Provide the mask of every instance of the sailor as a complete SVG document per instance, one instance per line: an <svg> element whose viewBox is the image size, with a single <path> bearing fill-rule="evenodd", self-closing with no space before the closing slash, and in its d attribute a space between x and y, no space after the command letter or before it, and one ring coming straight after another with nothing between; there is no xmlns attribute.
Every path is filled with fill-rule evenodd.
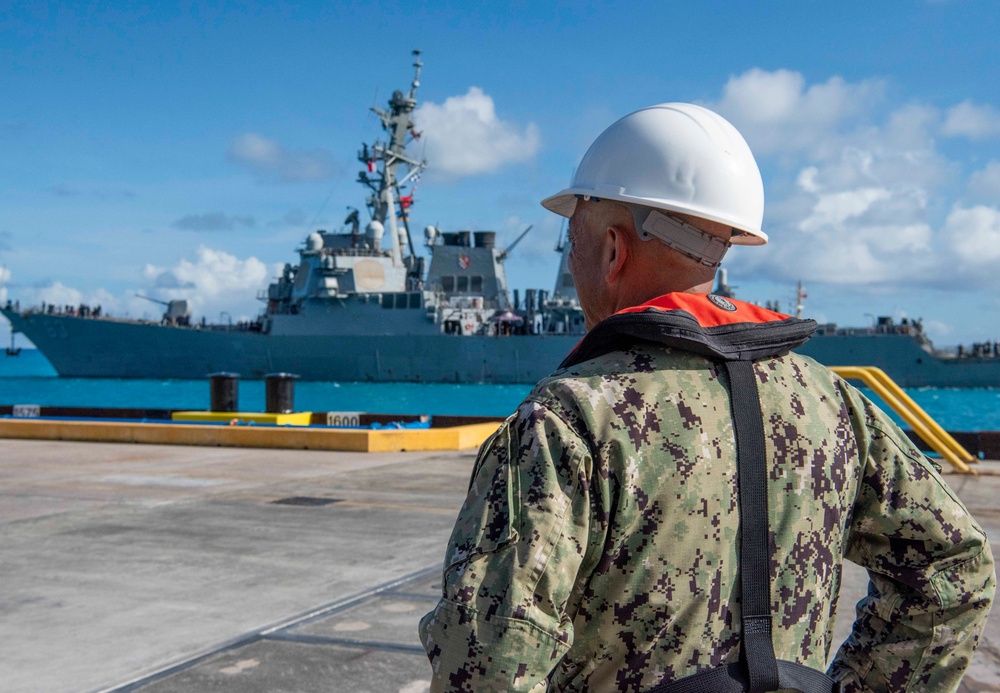
<svg viewBox="0 0 1000 693"><path fill-rule="evenodd" d="M995 589L993 560L984 532L942 480L938 470L882 411L830 370L789 350L807 340L816 324L710 293L716 268L731 245L763 246L763 188L758 168L744 138L721 116L697 105L671 103L636 111L611 125L588 149L569 188L541 202L546 208L569 219L572 273L589 332L555 372L540 383L479 451L468 492L446 550L442 599L420 622L420 636L433 667L432 691L669 691L682 678L687 691L775 690L832 691L953 691L958 687L984 626ZM858 605L851 635L842 645L832 640L844 557L869 570L868 596Z"/></svg>

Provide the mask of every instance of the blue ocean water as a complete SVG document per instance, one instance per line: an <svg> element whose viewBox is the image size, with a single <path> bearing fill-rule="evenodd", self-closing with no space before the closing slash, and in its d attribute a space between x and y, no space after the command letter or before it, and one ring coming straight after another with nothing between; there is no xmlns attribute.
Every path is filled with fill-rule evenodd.
<svg viewBox="0 0 1000 693"><path fill-rule="evenodd" d="M0 356L0 404L33 404L55 406L159 408L168 409L207 409L209 400L208 380L148 380L59 378L40 352L24 349L18 357ZM301 411L355 411L376 413L489 416L508 416L531 389L526 385L298 382L295 388L295 407ZM948 431L1000 430L1000 389L964 389L922 388L908 390L908 394ZM239 383L240 410L261 411L264 403L264 381L245 380ZM874 401L879 400L872 392L865 391Z"/></svg>
<svg viewBox="0 0 1000 693"><path fill-rule="evenodd" d="M72 378L60 378L38 350L23 350L18 357L6 357L0 350L0 405L31 404L53 406L175 409L205 410L209 405L209 380L155 380ZM516 385L319 382L302 381L294 385L295 408L300 411L343 411L376 413L487 416L508 416L531 390L531 385ZM241 411L264 411L265 387L263 380L240 380L239 385L239 407Z"/></svg>

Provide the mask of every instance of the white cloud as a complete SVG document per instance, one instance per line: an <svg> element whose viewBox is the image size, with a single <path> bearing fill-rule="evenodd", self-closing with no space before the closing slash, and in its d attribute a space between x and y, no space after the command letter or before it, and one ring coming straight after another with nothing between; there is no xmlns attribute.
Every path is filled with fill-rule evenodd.
<svg viewBox="0 0 1000 693"><path fill-rule="evenodd" d="M923 254L932 250L933 230L928 224L919 222L910 224L884 225L875 224L864 227L862 231L869 245L882 253L889 262L899 261L902 253Z"/></svg>
<svg viewBox="0 0 1000 693"><path fill-rule="evenodd" d="M205 246L200 246L197 250L197 260L192 262L184 258L172 268L164 268L149 264L143 268L143 277L157 287L177 291L193 291L206 297L215 297L226 292L251 289L264 285L269 275L268 267L254 256L243 260L223 251L211 249Z"/></svg>
<svg viewBox="0 0 1000 693"><path fill-rule="evenodd" d="M243 166L267 179L289 182L305 182L323 180L332 177L336 170L334 159L328 151L322 149L300 150L287 150L278 143L257 133L249 132L236 137L230 144L227 153L227 158L232 162Z"/></svg>
<svg viewBox="0 0 1000 693"><path fill-rule="evenodd" d="M968 268L988 269L995 274L996 263L1000 258L1000 210L982 205L970 208L956 207L949 215L946 221L943 233L955 255Z"/></svg>
<svg viewBox="0 0 1000 693"><path fill-rule="evenodd" d="M874 203L887 199L891 196L888 190L881 188L864 188L855 190L844 191L830 194L822 194L818 196L811 215L799 223L798 228L807 233L811 233L831 227L840 227L848 220L859 217L870 209Z"/></svg>
<svg viewBox="0 0 1000 693"><path fill-rule="evenodd" d="M93 307L100 305L104 315L140 317L158 319L164 308L147 299L163 300L186 299L195 318L203 315L211 322L218 321L223 311L233 321L254 319L260 313L260 304L256 297L259 290L265 288L270 280L280 272L280 265L269 266L254 257L242 259L223 251L202 246L197 249L195 261L183 259L172 267L164 267L148 264L140 272L145 285L117 296L102 288L83 291L57 281L20 289L19 297L22 307L38 306L43 302L57 307L87 305Z"/></svg>
<svg viewBox="0 0 1000 693"><path fill-rule="evenodd" d="M943 321L931 319L927 319L922 321L924 329L931 339L936 342L940 342L949 338L955 331L953 326Z"/></svg>
<svg viewBox="0 0 1000 693"><path fill-rule="evenodd" d="M925 280L935 260L935 233L926 218L923 199L918 194L884 188L861 187L830 192L807 192L799 197L812 198L812 208L770 228L774 247L757 259L749 258L759 274L791 281L803 278L827 283L866 286L918 284ZM793 211L801 202L787 203Z"/></svg>
<svg viewBox="0 0 1000 693"><path fill-rule="evenodd" d="M926 219L930 182L941 179L941 164L933 153L918 149L896 149L884 145L871 150L845 146L836 159L818 159L816 164L800 170L796 175L796 192L781 203L787 211L780 221L797 231L781 241L802 244L800 252L808 252L816 236L831 236L865 244L878 257L884 252L920 252L930 249L932 233ZM876 282L886 278L869 274L869 279Z"/></svg>
<svg viewBox="0 0 1000 693"><path fill-rule="evenodd" d="M902 224L878 224L849 218L843 223L830 224L808 234L790 228L772 229L773 245L757 257L749 256L749 251L734 256L731 264L738 277L743 266L771 280L779 279L790 282L800 279L816 282L871 287L917 283L926 278L932 257L930 251L933 239L932 228L924 223Z"/></svg>
<svg viewBox="0 0 1000 693"><path fill-rule="evenodd" d="M279 266L270 267L254 257L242 259L223 251L201 246L197 249L195 261L184 259L169 268L146 264L141 273L147 284L147 291L163 299L188 299L193 314L205 315L210 321L216 319L216 315L224 311L235 320L252 319L259 313L260 306L256 299L258 290L265 288L272 277L281 271Z"/></svg>
<svg viewBox="0 0 1000 693"><path fill-rule="evenodd" d="M745 135L768 174L765 225L774 242L760 251L733 253L729 264L734 273L781 281L800 279L856 287L864 291L939 288L967 288L970 276L985 285L1000 287L1000 274L994 271L1000 256L1000 213L996 209L1000 188L1000 162L993 161L962 184L962 166L941 152L934 136L945 130L983 137L996 112L990 107L958 106L946 114L930 105L910 102L885 113L880 81L869 80L853 84L835 78L811 87L800 74L784 70L769 72L754 70L729 80L717 105ZM955 191L965 191L965 205L956 205Z"/></svg>
<svg viewBox="0 0 1000 693"><path fill-rule="evenodd" d="M988 105L978 106L967 100L949 109L942 127L942 133L947 136L963 136L972 139L984 139L1000 135L1000 111Z"/></svg>
<svg viewBox="0 0 1000 693"><path fill-rule="evenodd" d="M43 303L59 307L87 305L92 307L100 305L104 312L116 310L121 310L123 303L107 291L103 289L85 292L66 285L58 281L51 281L35 286L21 288L17 294L22 307L37 306Z"/></svg>
<svg viewBox="0 0 1000 693"><path fill-rule="evenodd" d="M10 281L12 275L10 270L4 266L0 266L0 286Z"/></svg>
<svg viewBox="0 0 1000 693"><path fill-rule="evenodd" d="M991 161L984 169L974 172L970 178L968 188L970 194L977 199L988 201L1000 201L1000 161Z"/></svg>
<svg viewBox="0 0 1000 693"><path fill-rule="evenodd" d="M540 146L540 134L536 125L530 123L523 128L497 117L493 99L477 87L470 87L466 95L450 97L441 105L426 101L415 113L417 128L421 131L430 173L448 177L466 176L492 172L507 164L527 161L534 157Z"/></svg>
<svg viewBox="0 0 1000 693"><path fill-rule="evenodd" d="M769 72L755 68L737 76L731 77L724 88L721 100L710 106L733 122L748 141L756 154L764 154L825 148L830 144L829 138L843 123L867 110L882 98L883 84L877 80L866 80L852 85L836 75L823 83L806 87L804 75L786 69Z"/></svg>
<svg viewBox="0 0 1000 693"><path fill-rule="evenodd" d="M936 108L916 103L910 103L893 110L889 115L885 126L869 131L887 146L908 149L926 149L934 146L932 131L940 121L940 112Z"/></svg>
<svg viewBox="0 0 1000 693"><path fill-rule="evenodd" d="M796 179L796 184L804 191L810 193L815 193L819 191L819 186L816 181L819 172L818 168L812 166L804 168L800 171Z"/></svg>
<svg viewBox="0 0 1000 693"><path fill-rule="evenodd" d="M67 286L57 281L34 289L28 293L33 293L37 300L49 304L60 306L68 305L77 306L83 303L83 293L76 289Z"/></svg>

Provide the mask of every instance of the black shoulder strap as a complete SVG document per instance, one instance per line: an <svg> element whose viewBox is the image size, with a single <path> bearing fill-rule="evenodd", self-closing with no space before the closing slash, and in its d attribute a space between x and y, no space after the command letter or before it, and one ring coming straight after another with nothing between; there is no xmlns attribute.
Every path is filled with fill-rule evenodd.
<svg viewBox="0 0 1000 693"><path fill-rule="evenodd" d="M821 672L793 662L777 660L773 648L770 600L770 527L767 503L767 466L763 418L752 360L735 360L723 362L730 380L731 406L737 453L737 484L740 515L741 649L739 661L657 686L647 693L762 693L784 689L800 690L804 693L839 693L840 685Z"/></svg>
<svg viewBox="0 0 1000 693"><path fill-rule="evenodd" d="M761 408L751 361L727 361L725 365L731 384L731 405L737 452L737 482L740 519L740 547L742 658L747 665L750 692L778 690L778 673L773 645L770 600L770 561L766 458L764 431Z"/></svg>

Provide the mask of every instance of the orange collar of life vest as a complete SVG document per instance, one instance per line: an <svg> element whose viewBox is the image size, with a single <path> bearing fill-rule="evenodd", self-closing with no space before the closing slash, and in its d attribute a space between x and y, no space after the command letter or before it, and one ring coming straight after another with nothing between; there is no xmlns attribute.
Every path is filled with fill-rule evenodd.
<svg viewBox="0 0 1000 693"><path fill-rule="evenodd" d="M677 310L685 311L694 317L701 327L714 327L742 323L766 323L787 320L790 316L738 300L719 296L714 294L703 294L672 292L658 297L639 305L620 310L615 315L653 311L667 312Z"/></svg>

